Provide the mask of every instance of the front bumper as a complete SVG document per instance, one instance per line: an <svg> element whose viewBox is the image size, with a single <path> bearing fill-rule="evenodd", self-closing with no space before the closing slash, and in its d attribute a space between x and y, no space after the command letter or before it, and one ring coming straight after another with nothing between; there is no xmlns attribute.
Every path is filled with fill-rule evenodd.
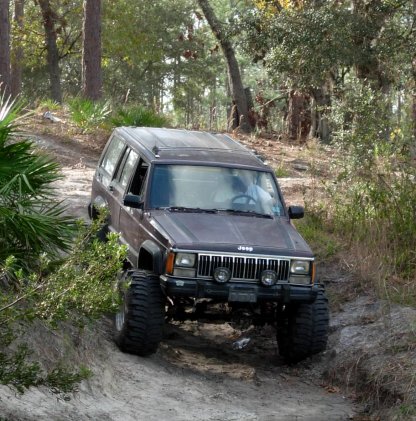
<svg viewBox="0 0 416 421"><path fill-rule="evenodd" d="M268 301L286 303L295 302L310 303L315 301L319 289L318 285L297 285L286 283L282 283L267 287L258 284L229 282L224 284L220 284L214 281L195 279L189 279L165 276L160 277L162 289L167 296L178 297L209 298L227 302L245 302L254 303L264 301Z"/></svg>

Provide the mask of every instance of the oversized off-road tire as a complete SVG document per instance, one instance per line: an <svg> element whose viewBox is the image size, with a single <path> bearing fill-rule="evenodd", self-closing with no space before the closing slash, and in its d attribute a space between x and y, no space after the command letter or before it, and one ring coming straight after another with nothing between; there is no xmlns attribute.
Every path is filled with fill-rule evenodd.
<svg viewBox="0 0 416 421"><path fill-rule="evenodd" d="M323 290L319 290L316 300L310 304L287 305L278 315L277 322L277 340L279 349L279 353L288 363L296 363L312 355L325 350L328 337L329 313L327 299Z"/></svg>
<svg viewBox="0 0 416 421"><path fill-rule="evenodd" d="M165 298L161 290L159 279L156 275L147 273L143 271L130 271L125 279L131 283L127 288L123 288L123 281L121 284L122 303L119 312L115 315L114 326L114 334L115 340L121 350L125 352L142 356L146 356L155 353L162 338L165 315Z"/></svg>

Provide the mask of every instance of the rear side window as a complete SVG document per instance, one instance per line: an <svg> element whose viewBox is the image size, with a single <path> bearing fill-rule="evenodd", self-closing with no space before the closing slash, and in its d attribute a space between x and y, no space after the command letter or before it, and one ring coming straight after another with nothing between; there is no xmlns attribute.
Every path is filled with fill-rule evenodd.
<svg viewBox="0 0 416 421"><path fill-rule="evenodd" d="M124 148L124 143L121 139L117 137L113 137L113 138L103 158L100 166L104 171L103 177L102 181L104 185L108 186L111 181L113 173L116 169L121 154Z"/></svg>
<svg viewBox="0 0 416 421"><path fill-rule="evenodd" d="M134 168L136 164L138 159L138 155L135 151L131 150L130 151L126 161L120 176L119 185L125 190Z"/></svg>

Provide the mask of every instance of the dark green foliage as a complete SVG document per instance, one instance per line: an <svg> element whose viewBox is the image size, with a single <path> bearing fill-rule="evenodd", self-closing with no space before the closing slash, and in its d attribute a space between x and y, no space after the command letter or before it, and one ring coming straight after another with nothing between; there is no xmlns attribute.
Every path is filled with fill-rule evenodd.
<svg viewBox="0 0 416 421"><path fill-rule="evenodd" d="M351 90L346 91L342 102L334 104L333 110L335 142L340 150L341 158L334 169L337 175L336 183L329 187L333 225L338 232L349 238L351 244L361 242L368 255L379 256L380 266L386 278L397 275L410 279L416 274L416 257L414 253L416 246L416 170L409 156L407 139L401 136L401 130L392 128L394 123L385 112L386 108L385 98L379 93L375 92L368 86L355 81ZM350 115L350 110L355 110L354 115ZM348 124L344 124L348 115Z"/></svg>
<svg viewBox="0 0 416 421"><path fill-rule="evenodd" d="M68 102L71 117L74 123L85 132L93 130L102 125L106 122L111 112L111 108L109 102L95 102L91 100L80 97L75 97Z"/></svg>
<svg viewBox="0 0 416 421"><path fill-rule="evenodd" d="M54 392L68 393L75 390L80 380L88 377L89 372L84 368L74 370L60 362L49 372L38 363L29 345L18 340L21 332L28 330L31 322L47 323L50 328L56 328L59 322L69 320L80 327L103 314L118 308L118 295L113 283L126 255L126 248L119 245L117 234L109 235L107 243L98 241L95 236L104 221L104 214L87 228L82 221L78 225L78 237L73 241L76 225L74 219L63 215L64 208L56 201L52 184L59 178L58 165L49 158L35 153L31 143L10 138L16 126L20 107L3 98L0 104L0 383L9 385L22 392L31 386L46 385ZM65 250L69 253L56 262L60 250Z"/></svg>
<svg viewBox="0 0 416 421"><path fill-rule="evenodd" d="M76 369L70 368L61 364L54 368L49 373L45 373L38 362L31 361L32 352L29 350L28 346L24 344L20 344L12 351L7 352L0 351L0 384L7 385L14 388L17 392L21 393L33 386L38 386L43 385L49 388L52 393L60 394L64 394L76 392L78 384L82 381L90 377L91 373L87 368L83 367Z"/></svg>
<svg viewBox="0 0 416 421"><path fill-rule="evenodd" d="M18 392L23 393L25 389L30 388L28 387L38 385L41 381L39 374L40 372L40 365L37 363L28 361L30 353L26 345L19 345L16 350L8 355L7 353L0 352L0 383L14 387Z"/></svg>
<svg viewBox="0 0 416 421"><path fill-rule="evenodd" d="M107 243L93 239L103 220L98 220L89 228L82 228L72 250L62 263L47 275L43 275L42 271L25 276L20 272L14 274L17 279L11 287L3 287L0 302L0 383L12 386L21 392L31 386L46 385L55 393L59 392L68 393L76 390L77 383L89 376L89 371L84 368L76 369L68 368L67 363L63 361L58 361L56 367L49 372L43 369L33 356L28 344L14 345L17 338L16 325L22 331L27 330L30 322L37 320L53 329L57 327L59 322L69 320L74 324L81 327L105 313L114 312L119 306L119 299L115 284L115 280L125 257L126 251L124 247L119 245L117 235L109 235ZM0 274L3 280L7 279L6 272L9 273L12 269L6 268Z"/></svg>
<svg viewBox="0 0 416 421"><path fill-rule="evenodd" d="M111 124L115 127L126 126L149 127L162 127L167 125L168 121L164 116L157 113L152 110L139 105L136 106L120 108L116 110L114 114L111 118Z"/></svg>
<svg viewBox="0 0 416 421"><path fill-rule="evenodd" d="M23 108L19 105L3 98L0 101L0 262L12 255L27 267L37 262L36 258L42 252L52 255L56 255L59 249L64 250L68 248L70 239L74 231L74 219L63 214L65 208L56 200L53 183L60 178L59 165L46 156L34 152L33 144L26 140L17 140L12 137L19 114Z"/></svg>
<svg viewBox="0 0 416 421"><path fill-rule="evenodd" d="M44 381L45 385L49 387L53 393L61 394L62 393L72 393L78 391L77 386L82 380L88 379L91 375L91 371L85 367L80 367L77 371L68 370L68 368L63 366L58 366L48 373Z"/></svg>
<svg viewBox="0 0 416 421"><path fill-rule="evenodd" d="M240 25L246 32L247 36L243 43L247 52L259 60L264 60L269 70L270 76L275 78L283 75L290 84L290 87L307 91L322 86L328 78L337 83L343 83L346 73L355 68L361 78L373 81L377 85L397 81L400 76L397 66L407 60L410 64L411 38L407 36L406 17L410 12L407 2L391 1L383 1L367 8L352 8L338 3L306 4L300 9L290 8L271 14L266 10L258 10L243 17Z"/></svg>

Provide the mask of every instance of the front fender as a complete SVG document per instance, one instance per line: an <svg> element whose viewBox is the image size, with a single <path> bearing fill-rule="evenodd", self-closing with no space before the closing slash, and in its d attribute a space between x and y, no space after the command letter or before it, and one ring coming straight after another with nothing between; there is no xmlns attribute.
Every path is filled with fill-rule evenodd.
<svg viewBox="0 0 416 421"><path fill-rule="evenodd" d="M150 240L145 240L140 248L138 262L138 267L142 269L152 270L155 274L159 275L164 272L164 265L165 253L160 248L157 244Z"/></svg>
<svg viewBox="0 0 416 421"><path fill-rule="evenodd" d="M101 196L96 196L98 197L95 197L93 202L88 205L88 212L90 219L96 219L101 209L105 209L108 210L109 208L107 201Z"/></svg>

